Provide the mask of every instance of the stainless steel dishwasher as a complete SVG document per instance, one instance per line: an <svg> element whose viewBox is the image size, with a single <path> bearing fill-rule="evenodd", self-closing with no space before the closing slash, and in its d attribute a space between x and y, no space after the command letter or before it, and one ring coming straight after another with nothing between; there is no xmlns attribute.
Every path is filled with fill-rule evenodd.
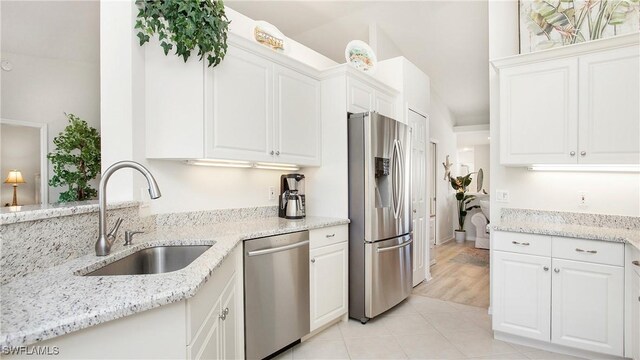
<svg viewBox="0 0 640 360"><path fill-rule="evenodd" d="M247 359L262 359L296 342L310 332L309 251L309 232L305 231L244 241L244 283L245 305L245 342Z"/></svg>

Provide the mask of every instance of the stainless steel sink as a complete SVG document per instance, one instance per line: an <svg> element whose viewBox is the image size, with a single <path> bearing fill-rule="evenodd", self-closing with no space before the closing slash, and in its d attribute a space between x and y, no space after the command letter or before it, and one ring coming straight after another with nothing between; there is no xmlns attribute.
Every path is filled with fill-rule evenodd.
<svg viewBox="0 0 640 360"><path fill-rule="evenodd" d="M212 246L210 245L183 245L179 246L159 246L143 249L89 273L83 276L97 276L130 275L155 274L171 272L182 269L190 264Z"/></svg>

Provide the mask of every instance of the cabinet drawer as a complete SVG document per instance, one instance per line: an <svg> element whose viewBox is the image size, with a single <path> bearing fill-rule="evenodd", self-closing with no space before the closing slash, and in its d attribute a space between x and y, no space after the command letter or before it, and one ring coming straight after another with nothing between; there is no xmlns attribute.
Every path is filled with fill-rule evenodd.
<svg viewBox="0 0 640 360"><path fill-rule="evenodd" d="M553 237L552 253L554 258L558 258L618 266L624 266L624 244L604 241L580 239L573 238Z"/></svg>
<svg viewBox="0 0 640 360"><path fill-rule="evenodd" d="M543 256L551 256L551 237L543 235L506 232L495 232L492 234L493 240L493 249L511 252Z"/></svg>
<svg viewBox="0 0 640 360"><path fill-rule="evenodd" d="M342 242L348 241L348 225L339 225L325 228L310 230L310 248L312 249L337 243Z"/></svg>

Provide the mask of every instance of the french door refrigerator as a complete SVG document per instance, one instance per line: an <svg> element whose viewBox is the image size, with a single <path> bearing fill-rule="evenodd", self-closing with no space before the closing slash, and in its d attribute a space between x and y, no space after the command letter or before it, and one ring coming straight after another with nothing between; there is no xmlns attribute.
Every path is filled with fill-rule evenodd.
<svg viewBox="0 0 640 360"><path fill-rule="evenodd" d="M412 288L412 239L410 158L411 150L411 131L409 127L397 121L374 112L349 114L348 128L349 217L351 221L349 239L349 316L363 323L393 307L409 296Z"/></svg>

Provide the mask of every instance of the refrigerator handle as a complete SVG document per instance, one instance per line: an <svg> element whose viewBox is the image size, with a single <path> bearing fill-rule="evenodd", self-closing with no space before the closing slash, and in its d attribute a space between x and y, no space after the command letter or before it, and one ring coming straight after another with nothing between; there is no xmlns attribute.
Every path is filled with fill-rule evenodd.
<svg viewBox="0 0 640 360"><path fill-rule="evenodd" d="M406 166L404 152L402 142L398 139L398 151L400 162L401 167L400 168L400 173L401 175L400 180L398 208L398 213L397 217L401 217L403 206L404 208L405 192L408 190L405 188L406 180L405 178L406 174Z"/></svg>
<svg viewBox="0 0 640 360"><path fill-rule="evenodd" d="M393 154L394 160L392 172L392 193L394 217L397 219L399 217L402 191L400 187L402 183L401 179L397 179L403 170L402 167L402 160L400 150L399 142L396 138L393 143Z"/></svg>

